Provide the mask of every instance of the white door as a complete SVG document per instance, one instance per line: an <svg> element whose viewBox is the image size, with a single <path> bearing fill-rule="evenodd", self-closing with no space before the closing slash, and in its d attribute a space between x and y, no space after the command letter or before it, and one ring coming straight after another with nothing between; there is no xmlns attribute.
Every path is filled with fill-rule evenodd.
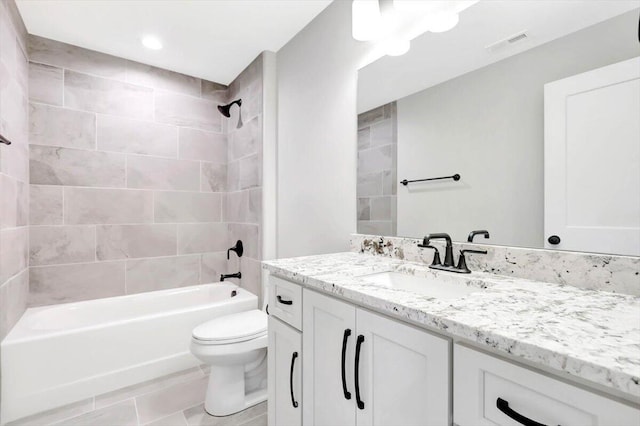
<svg viewBox="0 0 640 426"><path fill-rule="evenodd" d="M387 318L358 309L356 321L358 334L356 338L364 339L359 346L360 357L359 376L360 399L362 403L357 411L357 426L373 425L378 426L414 425L445 426L450 424L450 364L449 360L450 344L448 340Z"/></svg>
<svg viewBox="0 0 640 426"><path fill-rule="evenodd" d="M269 388L268 409L268 421L270 426L298 426L302 424L302 338L301 333L270 315L269 322L268 383Z"/></svg>
<svg viewBox="0 0 640 426"><path fill-rule="evenodd" d="M634 255L640 255L640 57L629 60L557 81L545 85L545 243L548 248ZM552 236L559 236L559 243L553 240Z"/></svg>
<svg viewBox="0 0 640 426"><path fill-rule="evenodd" d="M303 367L303 425L308 426L354 426L356 422L353 370L355 340L356 308L350 305L305 289L303 293L303 349L305 356Z"/></svg>

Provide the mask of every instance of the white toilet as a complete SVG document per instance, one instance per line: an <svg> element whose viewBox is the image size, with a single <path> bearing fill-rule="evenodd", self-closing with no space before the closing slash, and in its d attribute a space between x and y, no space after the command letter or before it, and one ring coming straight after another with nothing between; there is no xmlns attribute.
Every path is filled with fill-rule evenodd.
<svg viewBox="0 0 640 426"><path fill-rule="evenodd" d="M205 410L210 414L216 416L227 416L267 400L267 314L261 310L256 309L215 318L192 329L191 353L210 367L210 377L205 402Z"/></svg>

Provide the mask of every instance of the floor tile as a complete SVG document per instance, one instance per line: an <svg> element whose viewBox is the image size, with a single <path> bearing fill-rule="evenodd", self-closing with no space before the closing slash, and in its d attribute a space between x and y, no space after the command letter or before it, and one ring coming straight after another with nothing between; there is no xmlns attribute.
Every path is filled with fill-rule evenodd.
<svg viewBox="0 0 640 426"><path fill-rule="evenodd" d="M88 413L69 419L64 420L54 424L57 426L137 426L138 422L135 404L133 399Z"/></svg>
<svg viewBox="0 0 640 426"><path fill-rule="evenodd" d="M182 411L173 414L158 420L151 422L143 426L188 426L187 422Z"/></svg>
<svg viewBox="0 0 640 426"><path fill-rule="evenodd" d="M68 418L77 416L91 411L94 409L93 398L89 398L78 402L23 418L9 423L5 426L37 426L48 425Z"/></svg>
<svg viewBox="0 0 640 426"><path fill-rule="evenodd" d="M219 417L212 416L205 412L203 404L187 409L184 413L189 426L238 426L243 425L249 421L267 413L267 403L264 402L249 408L243 411L229 416Z"/></svg>

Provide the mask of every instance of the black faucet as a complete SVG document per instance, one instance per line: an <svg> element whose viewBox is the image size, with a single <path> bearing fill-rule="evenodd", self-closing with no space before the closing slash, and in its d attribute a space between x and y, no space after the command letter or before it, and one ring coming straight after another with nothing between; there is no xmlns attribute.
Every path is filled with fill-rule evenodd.
<svg viewBox="0 0 640 426"><path fill-rule="evenodd" d="M227 278L236 278L241 279L242 276L240 271L236 273L230 274L221 274L220 278L220 282L222 282Z"/></svg>
<svg viewBox="0 0 640 426"><path fill-rule="evenodd" d="M491 238L490 237L490 235L488 231L486 230L473 230L475 231L471 231L468 237L467 242L468 242L472 243L475 236L478 235L483 235L485 239Z"/></svg>
<svg viewBox="0 0 640 426"><path fill-rule="evenodd" d="M230 257L230 252L233 251L237 254L238 257L242 257L244 251L243 246L242 240L238 240L235 246L228 249L227 252L227 258L229 261Z"/></svg>
<svg viewBox="0 0 640 426"><path fill-rule="evenodd" d="M438 250L433 247L430 247L430 241L434 239L445 239L446 243L445 256L444 262L442 266L447 267L454 267L453 254L453 250L451 237L446 233L435 233L433 234L429 234L424 237L422 246L436 249L436 253L438 253Z"/></svg>

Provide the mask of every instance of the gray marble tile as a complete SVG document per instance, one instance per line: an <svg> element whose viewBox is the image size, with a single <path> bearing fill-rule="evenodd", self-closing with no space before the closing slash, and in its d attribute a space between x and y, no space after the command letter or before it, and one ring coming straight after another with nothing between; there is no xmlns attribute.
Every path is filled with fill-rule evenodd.
<svg viewBox="0 0 640 426"><path fill-rule="evenodd" d="M121 154L81 150L66 148L31 145L30 150L30 182L34 184L115 187L124 187L125 179L125 156Z"/></svg>
<svg viewBox="0 0 640 426"><path fill-rule="evenodd" d="M371 125L370 130L370 141L371 147L387 145L394 144L396 140L394 132L393 123L392 119L387 119Z"/></svg>
<svg viewBox="0 0 640 426"><path fill-rule="evenodd" d="M135 259L127 261L126 292L130 294L196 285L200 283L200 255L191 255L189 256L183 256L167 257L147 259Z"/></svg>
<svg viewBox="0 0 640 426"><path fill-rule="evenodd" d="M131 399L114 405L83 414L79 416L56 423L57 426L138 426L138 419L135 402Z"/></svg>
<svg viewBox="0 0 640 426"><path fill-rule="evenodd" d="M64 208L66 224L112 224L153 223L153 192L142 190L118 189L86 188L64 187Z"/></svg>
<svg viewBox="0 0 640 426"><path fill-rule="evenodd" d="M16 222L16 226L27 226L29 223L29 203L30 185L27 183L21 181L17 181L17 205Z"/></svg>
<svg viewBox="0 0 640 426"><path fill-rule="evenodd" d="M47 266L36 266L30 268L30 280L29 305L34 306L55 304L123 295L125 294L125 262L121 261Z"/></svg>
<svg viewBox="0 0 640 426"><path fill-rule="evenodd" d="M126 60L121 58L44 38L33 35L29 35L28 45L29 59L33 62L52 65L81 72L85 72L104 77L124 79L126 72Z"/></svg>
<svg viewBox="0 0 640 426"><path fill-rule="evenodd" d="M382 176L383 181L382 190L382 195L397 195L397 189L399 182L397 178L397 171L395 167L393 170L382 171Z"/></svg>
<svg viewBox="0 0 640 426"><path fill-rule="evenodd" d="M204 377L204 373L197 367L196 367L170 374L134 385L100 395L95 397L95 409L99 409L105 407L145 394L182 383L189 382Z"/></svg>
<svg viewBox="0 0 640 426"><path fill-rule="evenodd" d="M195 161L187 160L178 160L140 156L129 156L127 163L127 186L130 188L153 189L180 190L185 190L198 191L200 188L200 163Z"/></svg>
<svg viewBox="0 0 640 426"><path fill-rule="evenodd" d="M0 229L16 227L17 221L18 191L17 184L18 186L18 181L13 178L6 175L0 174Z"/></svg>
<svg viewBox="0 0 640 426"><path fill-rule="evenodd" d="M262 148L262 129L261 118L259 115L248 122L244 123L244 126L229 133L229 159L230 161L238 159L261 152Z"/></svg>
<svg viewBox="0 0 640 426"><path fill-rule="evenodd" d="M178 131L175 127L152 122L132 119L116 116L99 114L97 118L97 146L99 150L148 155L177 158L177 137Z"/></svg>
<svg viewBox="0 0 640 426"><path fill-rule="evenodd" d="M0 284L6 282L8 279L24 270L28 266L29 248L28 227L20 227L18 228L11 228L0 230Z"/></svg>
<svg viewBox="0 0 640 426"><path fill-rule="evenodd" d="M153 89L113 80L83 74L65 69L64 77L65 81L64 92L65 106L70 108L93 112L117 115L147 120L152 120L154 116L154 93Z"/></svg>
<svg viewBox="0 0 640 426"><path fill-rule="evenodd" d="M227 225L223 223L205 223L203 224L178 224L178 254L188 254L212 252L218 252L228 249Z"/></svg>
<svg viewBox="0 0 640 426"><path fill-rule="evenodd" d="M242 273L242 278L240 281L240 286L245 289L259 297L259 304L262 300L261 298L262 282L261 263L259 260L255 260L244 256L240 260L240 269Z"/></svg>
<svg viewBox="0 0 640 426"><path fill-rule="evenodd" d="M184 191L177 192L171 191L159 191L155 193L154 202L154 207L155 223L162 223L199 222L217 222L221 221L222 213L222 195L217 193L188 192Z"/></svg>
<svg viewBox="0 0 640 426"><path fill-rule="evenodd" d="M179 128L179 158L209 162L218 165L226 164L227 160L227 136L221 133L204 131L195 129L185 128Z"/></svg>
<svg viewBox="0 0 640 426"><path fill-rule="evenodd" d="M378 235L390 235L392 232L392 225L391 221L374 221L371 220L367 221L357 221L357 228L359 233L362 233Z"/></svg>
<svg viewBox="0 0 640 426"><path fill-rule="evenodd" d="M239 426L259 417L265 414L267 409L267 403L263 402L231 416L219 417L215 417L208 414L205 412L203 403L183 411L189 425L190 426Z"/></svg>
<svg viewBox="0 0 640 426"><path fill-rule="evenodd" d="M234 161L227 164L227 182L226 187L227 191L238 191L240 188L239 178L240 168L240 161Z"/></svg>
<svg viewBox="0 0 640 426"><path fill-rule="evenodd" d="M172 224L155 225L98 225L96 229L96 255L98 260L108 260L132 258L167 256L176 255L176 225Z"/></svg>
<svg viewBox="0 0 640 426"><path fill-rule="evenodd" d="M23 269L22 271L4 283L0 283L0 341L4 338L20 318L26 308L29 289L29 273L27 269Z"/></svg>
<svg viewBox="0 0 640 426"><path fill-rule="evenodd" d="M208 192L222 192L226 191L227 185L227 166L224 164L217 164L205 162L201 162L201 191Z"/></svg>
<svg viewBox="0 0 640 426"><path fill-rule="evenodd" d="M65 406L50 410L7 423L7 426L41 426L54 424L66 419L73 418L88 412L93 411L93 398L89 398Z"/></svg>
<svg viewBox="0 0 640 426"><path fill-rule="evenodd" d="M0 172L23 182L29 182L29 148L26 142L28 138L27 133L20 139L24 142L14 138L7 131L3 134L14 142L13 143L10 148L3 144L0 148Z"/></svg>
<svg viewBox="0 0 640 426"><path fill-rule="evenodd" d="M157 420L142 426L188 426L186 419L184 416L182 411L178 412L158 420Z"/></svg>
<svg viewBox="0 0 640 426"><path fill-rule="evenodd" d="M394 166L394 154L395 146L389 145L366 149L358 152L358 174L365 174L378 172L382 170L391 170Z"/></svg>
<svg viewBox="0 0 640 426"><path fill-rule="evenodd" d="M240 426L267 426L268 424L268 417L266 413L265 413L248 421L244 423L241 423Z"/></svg>
<svg viewBox="0 0 640 426"><path fill-rule="evenodd" d="M369 127L366 127L366 128L358 130L358 150L362 150L370 147L370 139L371 135L370 134L371 132Z"/></svg>
<svg viewBox="0 0 640 426"><path fill-rule="evenodd" d="M201 255L201 272L200 283L205 284L218 282L221 274L237 272L238 268L237 265L237 261L226 260L226 252L216 252L214 253L205 253Z"/></svg>
<svg viewBox="0 0 640 426"><path fill-rule="evenodd" d="M262 216L262 188L251 189L227 193L226 196L224 220L228 222L238 222L245 223L260 224Z"/></svg>
<svg viewBox="0 0 640 426"><path fill-rule="evenodd" d="M252 224L230 223L229 225L229 241L235 242L237 240L242 240L244 245L244 256L254 259L261 259L261 249L260 230L260 226Z"/></svg>
<svg viewBox="0 0 640 426"><path fill-rule="evenodd" d="M358 129L369 127L373 123L383 120L390 117L390 111L385 109L384 105L358 115Z"/></svg>
<svg viewBox="0 0 640 426"><path fill-rule="evenodd" d="M205 80L201 80L201 96L202 98L216 102L218 104L227 104L227 86L217 83Z"/></svg>
<svg viewBox="0 0 640 426"><path fill-rule="evenodd" d="M95 228L92 226L35 226L30 228L30 265L33 266L57 264L90 262L95 260Z"/></svg>
<svg viewBox="0 0 640 426"><path fill-rule="evenodd" d="M381 197L375 197L371 198L371 220L380 220L387 221L392 219L391 214L391 204L396 202L396 197L384 196Z"/></svg>
<svg viewBox="0 0 640 426"><path fill-rule="evenodd" d="M77 111L43 104L31 103L29 121L30 121L29 132L29 140L30 144L94 150L96 146L96 119L95 114L81 111Z"/></svg>
<svg viewBox="0 0 640 426"><path fill-rule="evenodd" d="M383 194L383 177L382 172L377 171L373 173L365 174L358 170L357 183L357 197L363 197L378 196Z"/></svg>
<svg viewBox="0 0 640 426"><path fill-rule="evenodd" d="M261 186L262 176L262 158L261 154L257 154L242 158L239 161L239 189L246 189Z"/></svg>
<svg viewBox="0 0 640 426"><path fill-rule="evenodd" d="M31 101L40 102L45 104L63 106L63 70L57 67L30 62L29 65L29 98Z"/></svg>
<svg viewBox="0 0 640 426"><path fill-rule="evenodd" d="M203 99L166 92L161 92L157 91L155 97L155 117L156 121L163 123L212 131L222 132L221 121L222 116L218 111L215 103Z"/></svg>
<svg viewBox="0 0 640 426"><path fill-rule="evenodd" d="M132 61L127 61L127 81L134 84L181 93L194 96L200 96L200 79L164 69Z"/></svg>
<svg viewBox="0 0 640 426"><path fill-rule="evenodd" d="M204 401L208 377L205 377L174 385L160 390L136 397L136 401L140 423L143 424L158 420L180 410L184 410Z"/></svg>
<svg viewBox="0 0 640 426"><path fill-rule="evenodd" d="M357 198L357 217L359 221L367 221L371 219L370 215L371 215L371 198Z"/></svg>

